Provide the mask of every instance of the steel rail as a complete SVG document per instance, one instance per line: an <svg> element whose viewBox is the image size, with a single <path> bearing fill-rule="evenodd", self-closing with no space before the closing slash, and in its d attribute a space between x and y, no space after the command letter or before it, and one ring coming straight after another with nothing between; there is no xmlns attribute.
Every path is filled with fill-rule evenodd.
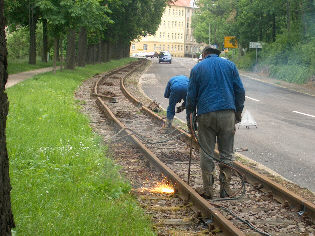
<svg viewBox="0 0 315 236"><path fill-rule="evenodd" d="M245 177L246 181L254 185L259 183L263 185L261 190L273 194L274 198L281 203L289 204L290 207L297 209L297 213L309 217L315 224L315 206L311 201L306 200L284 187L267 177L261 174L237 161L235 161L235 168L239 170ZM124 83L127 77L121 78L120 85L121 89L125 96L133 103L138 106L141 105L140 109L153 118L158 122L162 124L164 122L162 117L161 117L152 111L148 108L144 106L132 95L128 92ZM184 131L173 127L176 131L174 135L182 134L181 139L187 143L189 143L191 139L191 135ZM215 150L216 159L219 158L219 154L217 150ZM198 143L194 140L194 147L199 147ZM237 155L241 157L245 155L237 153Z"/></svg>
<svg viewBox="0 0 315 236"><path fill-rule="evenodd" d="M192 188L186 183L167 166L150 150L129 130L126 127L122 122L120 122L110 109L100 97L97 97L96 102L97 105L106 117L113 121L124 133L130 137L135 144L137 144L139 148L141 148L147 158L173 183L176 190L179 193L183 199L191 201L204 217L212 219L216 225L218 225L223 232L224 235L231 236L246 236L241 230L234 226L232 222L226 219L223 214L219 211L212 205L208 201L203 198ZM98 95L98 87L102 78L95 83L94 89L94 93ZM136 98L133 103L138 106L141 104L141 109L146 109L140 102L136 102ZM136 68L128 72L121 81L128 76L134 72ZM125 92L129 94L126 89ZM123 86L123 83L120 84Z"/></svg>

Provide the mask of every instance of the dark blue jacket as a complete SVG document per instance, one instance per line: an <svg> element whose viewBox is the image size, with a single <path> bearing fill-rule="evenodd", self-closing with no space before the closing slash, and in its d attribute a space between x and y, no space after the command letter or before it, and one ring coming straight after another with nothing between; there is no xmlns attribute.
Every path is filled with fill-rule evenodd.
<svg viewBox="0 0 315 236"><path fill-rule="evenodd" d="M189 79L185 76L183 75L179 75L173 77L169 80L165 90L164 95L165 98L169 98L169 105L167 109L167 118L172 120L175 114L175 109L176 103L178 103L182 101L180 100L184 100L184 107L186 103L187 88L188 88Z"/></svg>
<svg viewBox="0 0 315 236"><path fill-rule="evenodd" d="M186 108L187 118L189 114L197 110L198 115L221 110L231 110L242 111L244 106L245 96L245 91L237 69L234 63L226 59L221 58L214 54L211 54L195 66L191 71L186 102Z"/></svg>

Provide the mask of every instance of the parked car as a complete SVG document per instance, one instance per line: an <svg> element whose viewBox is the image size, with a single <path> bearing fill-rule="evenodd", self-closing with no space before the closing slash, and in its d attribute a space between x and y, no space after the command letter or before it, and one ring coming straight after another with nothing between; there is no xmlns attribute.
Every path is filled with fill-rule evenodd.
<svg viewBox="0 0 315 236"><path fill-rule="evenodd" d="M146 54L146 58L150 58L159 57L159 54L156 52L149 52Z"/></svg>
<svg viewBox="0 0 315 236"><path fill-rule="evenodd" d="M136 52L138 53L134 53L133 56L134 57L146 57L146 52Z"/></svg>
<svg viewBox="0 0 315 236"><path fill-rule="evenodd" d="M147 53L146 53L145 57L147 58L151 57L149 58L153 58L155 54L154 52L149 52Z"/></svg>
<svg viewBox="0 0 315 236"><path fill-rule="evenodd" d="M171 54L167 51L161 51L159 55L159 63L163 62L167 62L171 64L172 60L172 58Z"/></svg>

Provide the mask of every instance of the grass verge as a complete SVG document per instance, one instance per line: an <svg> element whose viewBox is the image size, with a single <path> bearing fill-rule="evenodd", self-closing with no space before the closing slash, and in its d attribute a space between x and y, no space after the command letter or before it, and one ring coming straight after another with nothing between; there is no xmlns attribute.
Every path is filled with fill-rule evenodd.
<svg viewBox="0 0 315 236"><path fill-rule="evenodd" d="M12 189L11 193L13 212L16 224L15 234L20 235L154 235L149 221L135 201L129 194L130 186L119 174L119 168L110 159L105 156L106 147L101 145L101 139L93 133L89 124L88 118L79 112L80 106L74 98L74 92L81 83L95 74L109 70L127 63L133 59L123 59L117 61L79 68L73 71L66 70L62 72L43 74L12 87L7 90L10 106L7 124L7 144L10 161L10 173Z"/></svg>
<svg viewBox="0 0 315 236"><path fill-rule="evenodd" d="M52 61L45 63L46 62L37 61L35 65L30 65L27 60L16 60L10 61L9 59L8 64L8 74L14 74L22 72L34 70L53 66L53 62ZM58 61L57 65L61 64Z"/></svg>

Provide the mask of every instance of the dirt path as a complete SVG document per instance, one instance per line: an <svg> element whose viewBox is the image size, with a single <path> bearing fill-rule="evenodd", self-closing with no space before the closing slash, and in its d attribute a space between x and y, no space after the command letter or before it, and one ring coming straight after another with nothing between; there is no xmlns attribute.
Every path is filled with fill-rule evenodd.
<svg viewBox="0 0 315 236"><path fill-rule="evenodd" d="M6 84L6 88L8 88L14 86L14 85L23 81L27 79L31 78L36 75L39 74L52 71L54 69L51 67L46 67L48 68L43 68L35 70L23 72L15 74L13 74L9 75L8 80Z"/></svg>

